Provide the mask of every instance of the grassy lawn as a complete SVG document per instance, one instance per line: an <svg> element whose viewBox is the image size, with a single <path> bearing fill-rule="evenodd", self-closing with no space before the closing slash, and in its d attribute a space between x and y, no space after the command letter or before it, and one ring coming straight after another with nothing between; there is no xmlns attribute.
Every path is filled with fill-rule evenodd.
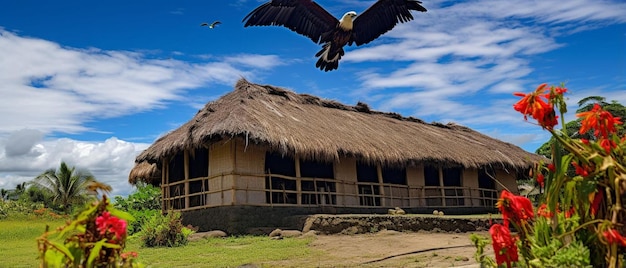
<svg viewBox="0 0 626 268"><path fill-rule="evenodd" d="M129 238L126 250L138 252L140 261L150 267L234 267L248 263L261 264L269 261L292 260L307 258L314 258L323 254L318 251L308 248L311 238L295 238L280 240L272 240L268 237L262 236L244 236L221 239L215 238L191 242L187 246L174 248L149 248L141 247L141 243L138 238ZM64 220L46 220L36 219L12 220L0 220L0 256L4 256L0 262L0 267L38 267L39 263L37 247L35 239L43 233L47 224L53 229L64 224Z"/></svg>
<svg viewBox="0 0 626 268"><path fill-rule="evenodd" d="M0 220L0 256L3 256L0 263L0 267L38 267L39 262L37 261L38 254L36 238L43 234L47 224L53 229L64 224L64 220L51 220L29 219L23 219L17 220L8 219L4 220Z"/></svg>

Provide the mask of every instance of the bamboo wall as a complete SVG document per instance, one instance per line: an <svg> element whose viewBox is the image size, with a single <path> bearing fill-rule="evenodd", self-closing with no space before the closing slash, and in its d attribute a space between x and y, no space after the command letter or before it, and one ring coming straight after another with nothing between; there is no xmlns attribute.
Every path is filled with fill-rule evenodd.
<svg viewBox="0 0 626 268"><path fill-rule="evenodd" d="M379 182L358 182L356 167L357 160L353 158L342 159L333 163L334 179L300 177L299 164L296 157L296 176L292 177L275 174L264 174L266 149L254 144L247 144L243 139L232 139L212 144L208 147L208 177L200 178L189 178L189 172L185 169L185 181L169 183L168 159L164 160L162 182L164 209L174 208L184 211L210 207L237 205L270 206L314 206L351 207L398 207L405 208L432 207L475 207L487 204L493 204L495 200L490 196L490 202L484 202L481 193L486 191L495 192L505 188L517 192L515 174L509 174L501 170L497 170L497 189L480 189L478 182L478 171L474 169L464 169L461 176L462 186L458 187L425 186L424 166L410 166L406 168L406 185L383 183L380 166L377 167ZM272 201L272 192L281 192L265 185L267 175L296 182L296 190L283 190L284 194L297 195L297 202L288 204ZM334 190L316 186L313 190L304 191L300 188L302 181L307 181L316 185L325 185L332 182ZM207 189L189 191L190 182L194 185L201 185L196 181L206 182ZM305 202L303 197L314 198L314 203ZM189 155L185 155L185 165L189 163ZM168 190L177 187L175 192ZM443 180L441 170L439 179Z"/></svg>

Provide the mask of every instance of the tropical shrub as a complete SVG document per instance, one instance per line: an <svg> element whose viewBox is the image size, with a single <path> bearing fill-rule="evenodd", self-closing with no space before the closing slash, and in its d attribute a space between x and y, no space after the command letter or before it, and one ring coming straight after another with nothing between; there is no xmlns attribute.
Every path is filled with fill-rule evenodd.
<svg viewBox="0 0 626 268"><path fill-rule="evenodd" d="M555 141L552 145L552 157L549 163L538 163L534 169L533 176L543 190L538 209L534 207L529 199L503 191L496 205L503 215L504 223L491 226L490 233L496 261L482 254L485 245L484 240L476 236L471 237L477 248L477 260L487 266L514 265L536 267L626 267L626 212L625 208L626 190L626 136L618 136L622 121L597 105L588 111L577 114L581 119L580 134L592 131L594 139L571 138L566 129L560 131L553 128L558 124L557 110L560 114L564 126L563 116L567 111L563 94L568 91L564 86L552 87L542 84L531 94L515 93L523 98L514 105L514 109L522 113L526 120L529 116L536 120L538 125L551 133ZM575 172L568 172L569 168Z"/></svg>
<svg viewBox="0 0 626 268"><path fill-rule="evenodd" d="M128 211L131 210L162 210L161 195L161 188L145 183L140 182L136 184L137 189L126 198L117 195L114 199L116 208Z"/></svg>
<svg viewBox="0 0 626 268"><path fill-rule="evenodd" d="M155 215L145 222L140 233L140 237L143 246L150 247L156 247L160 246L171 247L182 246L188 244L188 237L196 230L183 226L180 212L175 212L171 211L165 215L161 214Z"/></svg>
<svg viewBox="0 0 626 268"><path fill-rule="evenodd" d="M127 230L129 235L132 235L141 231L143 226L146 222L148 220L154 216L161 214L161 192L160 188L149 184L141 183L136 184L136 190L125 198L121 196L115 196L114 206L118 209L126 211L134 217L135 221L129 223Z"/></svg>
<svg viewBox="0 0 626 268"><path fill-rule="evenodd" d="M104 194L102 200L94 202L65 225L52 231L46 230L44 234L37 239L38 246L41 262L41 267L143 267L140 263L136 262L137 252L123 252L127 236L126 228L127 222L132 220L132 216L125 212L114 208Z"/></svg>
<svg viewBox="0 0 626 268"><path fill-rule="evenodd" d="M36 211L43 209L44 205L41 203L35 203L22 200L15 200L17 201L9 200L0 201L0 219L8 218L23 219L31 217L36 216Z"/></svg>

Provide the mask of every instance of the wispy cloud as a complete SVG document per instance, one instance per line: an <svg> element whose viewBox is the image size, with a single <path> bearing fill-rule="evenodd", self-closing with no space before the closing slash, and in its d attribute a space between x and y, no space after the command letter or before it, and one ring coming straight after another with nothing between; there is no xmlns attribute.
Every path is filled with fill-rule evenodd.
<svg viewBox="0 0 626 268"><path fill-rule="evenodd" d="M170 59L154 59L140 53L124 51L107 51L93 48L87 50L64 47L56 43L40 39L23 37L7 31L0 31L0 91L3 95L0 101L0 129L0 135L25 128L32 128L47 133L54 131L74 133L88 130L83 123L94 118L114 117L162 107L165 101L179 100L185 91L214 84L231 85L241 77L255 77L255 67L271 68L279 63L270 55L249 55L233 56L221 61L210 61L202 63L193 63Z"/></svg>
<svg viewBox="0 0 626 268"><path fill-rule="evenodd" d="M577 32L613 24L626 22L626 3L615 1L511 1L477 0L460 2L446 1L424 1L423 5L429 10L425 13L414 13L415 20L409 23L400 24L377 40L365 47L349 49L344 58L346 62L358 62L395 61L397 68L386 70L372 68L358 73L361 87L352 94L374 101L380 110L407 110L417 117L451 121L470 126L478 130L491 128L499 124L510 125L510 130L519 130L520 135L500 135L504 140L517 142L538 142L529 136L543 137L542 133L530 124L519 124L522 120L512 112L511 106L515 100L510 93L517 91L524 91L536 83L546 81L534 81L530 77L534 70L531 64L532 57L561 48L567 44L558 42L561 37ZM482 103L479 95L489 95L490 103ZM572 100L580 96L571 95ZM353 1L345 0L343 5Z"/></svg>

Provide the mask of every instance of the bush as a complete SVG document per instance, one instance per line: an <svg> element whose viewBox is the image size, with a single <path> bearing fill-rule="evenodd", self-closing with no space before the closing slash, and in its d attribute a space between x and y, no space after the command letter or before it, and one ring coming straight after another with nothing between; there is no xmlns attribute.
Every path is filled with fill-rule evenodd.
<svg viewBox="0 0 626 268"><path fill-rule="evenodd" d="M36 203L21 201L17 201L7 200L5 201L0 201L0 219L11 218L23 219L26 218L31 217L36 215L35 211L43 209L44 205L41 203Z"/></svg>
<svg viewBox="0 0 626 268"><path fill-rule="evenodd" d="M161 197L161 189L152 185L143 183L139 183L136 185L137 189L126 198L119 196L115 196L115 208L128 211L133 210L137 211L144 210L162 210Z"/></svg>
<svg viewBox="0 0 626 268"><path fill-rule="evenodd" d="M173 247L186 245L188 242L188 238L195 230L183 226L181 219L181 214L178 212L170 212L165 215L160 214L154 215L148 220L144 224L140 233L140 237L143 246L150 247L156 247L160 246Z"/></svg>
<svg viewBox="0 0 626 268"><path fill-rule="evenodd" d="M142 230L142 226L151 218L156 215L161 215L161 192L160 188L144 183L139 183L136 185L137 189L126 198L119 196L115 196L115 208L126 211L134 217L135 221L129 223L127 231L129 235L132 235L138 233Z"/></svg>

